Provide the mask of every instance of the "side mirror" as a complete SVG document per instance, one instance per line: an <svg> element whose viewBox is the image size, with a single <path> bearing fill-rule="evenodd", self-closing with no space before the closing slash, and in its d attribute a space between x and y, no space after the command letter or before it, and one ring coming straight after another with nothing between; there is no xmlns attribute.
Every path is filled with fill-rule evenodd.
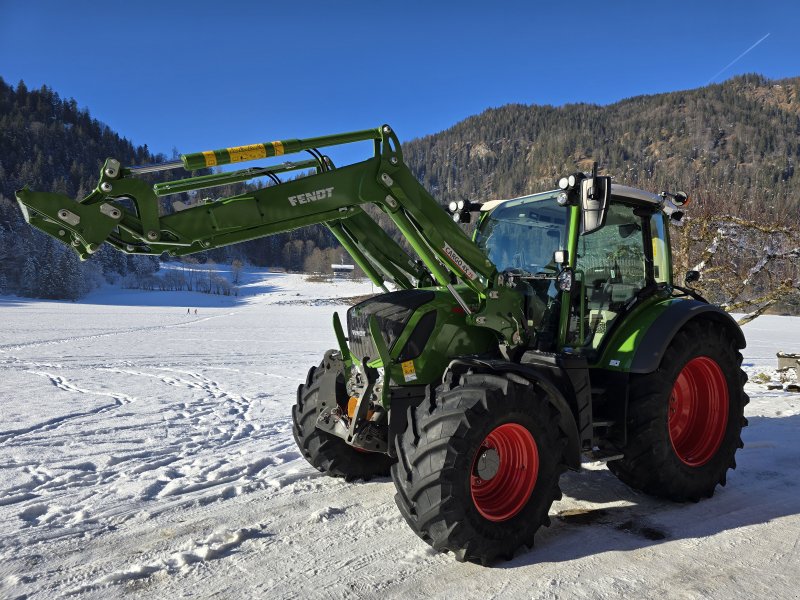
<svg viewBox="0 0 800 600"><path fill-rule="evenodd" d="M563 206L576 204L579 199L581 209L581 234L587 234L603 227L607 214L611 188L611 176L597 176L598 165L596 161L593 165L591 176L587 176L582 173L576 173L559 179L557 185L562 191L557 198L558 204Z"/></svg>
<svg viewBox="0 0 800 600"><path fill-rule="evenodd" d="M582 180L580 196L582 217L581 230L582 235L590 233L603 227L608 210L608 201L610 196L611 178L607 176L596 176L596 162L592 176Z"/></svg>
<svg viewBox="0 0 800 600"><path fill-rule="evenodd" d="M695 270L689 270L685 275L684 281L686 285L693 283L700 280L700 272Z"/></svg>

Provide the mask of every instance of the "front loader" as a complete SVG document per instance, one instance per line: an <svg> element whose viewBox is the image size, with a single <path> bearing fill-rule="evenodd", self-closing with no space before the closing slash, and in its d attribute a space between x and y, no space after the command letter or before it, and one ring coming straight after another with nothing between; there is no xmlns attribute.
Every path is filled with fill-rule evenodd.
<svg viewBox="0 0 800 600"><path fill-rule="evenodd" d="M531 545L537 529L548 524L550 504L561 497L558 478L567 469L580 470L582 457L603 461L624 482L647 493L680 502L710 497L735 463L747 399L741 363L745 338L733 319L689 288L673 284L668 224L681 216L684 193L656 194L611 183L611 177L577 173L562 178L555 190L502 201L451 203L449 215L417 181L403 161L401 146L390 126L304 140L284 140L182 155L178 162L129 168L110 158L104 163L97 188L78 202L62 195L20 190L16 196L27 222L72 247L85 260L105 242L127 253L180 256L314 224L325 224L382 293L348 309L345 324L334 313L333 325L338 345L310 370L292 410L295 439L305 458L320 471L350 480L392 475L399 509L412 529L436 550L453 552L457 559L489 563ZM182 210L163 215L158 198L257 178L268 177L274 184L231 197L179 206ZM307 151L313 158L150 184L142 176L177 169L189 171ZM317 148L372 140L374 156L338 169ZM413 256L396 243L361 207L370 203L388 215L407 241ZM459 224L475 215L480 221L471 240ZM306 176L281 181L283 172Z"/></svg>

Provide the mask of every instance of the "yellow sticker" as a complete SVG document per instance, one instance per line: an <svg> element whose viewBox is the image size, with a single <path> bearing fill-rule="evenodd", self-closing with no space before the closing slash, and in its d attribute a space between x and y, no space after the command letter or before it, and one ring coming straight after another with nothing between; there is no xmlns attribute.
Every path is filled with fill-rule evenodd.
<svg viewBox="0 0 800 600"><path fill-rule="evenodd" d="M203 151L202 153L204 157L206 167L217 166L217 159L213 151Z"/></svg>
<svg viewBox="0 0 800 600"><path fill-rule="evenodd" d="M248 161L267 157L266 147L262 144L253 144L251 145L227 148L231 163Z"/></svg>
<svg viewBox="0 0 800 600"><path fill-rule="evenodd" d="M271 143L274 149L274 155L276 156L280 156L284 154L284 147L281 141L275 141Z"/></svg>
<svg viewBox="0 0 800 600"><path fill-rule="evenodd" d="M413 360L409 360L402 363L401 364L405 382L409 382L417 379Z"/></svg>
<svg viewBox="0 0 800 600"><path fill-rule="evenodd" d="M653 258L656 259L657 257L657 252L658 240L656 239L652 239Z"/></svg>

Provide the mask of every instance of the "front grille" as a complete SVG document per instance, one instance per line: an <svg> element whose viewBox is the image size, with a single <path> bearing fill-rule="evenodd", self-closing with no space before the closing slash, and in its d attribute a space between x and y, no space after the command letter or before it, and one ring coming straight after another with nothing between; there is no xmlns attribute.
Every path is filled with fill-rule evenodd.
<svg viewBox="0 0 800 600"><path fill-rule="evenodd" d="M390 351L416 309L434 299L435 293L429 290L418 290L414 289L382 294L367 300L349 309L347 316L350 351L360 360L371 360L379 357L369 332L369 318L374 315L383 337Z"/></svg>

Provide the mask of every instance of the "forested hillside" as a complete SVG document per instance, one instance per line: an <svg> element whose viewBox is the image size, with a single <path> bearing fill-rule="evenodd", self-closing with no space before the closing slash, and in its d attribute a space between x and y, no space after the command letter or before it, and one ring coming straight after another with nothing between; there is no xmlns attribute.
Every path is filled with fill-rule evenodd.
<svg viewBox="0 0 800 600"><path fill-rule="evenodd" d="M594 160L618 182L655 191L681 189L700 199L713 197L721 211L738 211L742 205L754 204L775 213L799 210L800 198L794 169L800 156L800 78L772 81L751 74L699 89L626 99L608 106L577 104L562 107L510 105L485 111L438 134L411 141L404 146L405 158L424 185L443 201L461 198L478 199L509 197L552 187L557 178L576 169L589 170Z"/></svg>
<svg viewBox="0 0 800 600"><path fill-rule="evenodd" d="M767 245L776 226L788 240L767 249L758 237L736 231L740 245L748 246L750 267L743 263L744 274L715 267L720 283L745 279L761 293L776 287L774 280L758 284L749 272L760 260L759 252L771 253L773 263L792 259L792 231L800 213L800 196L794 167L800 157L800 78L772 81L751 74L699 89L633 98L605 106L579 104L562 106L509 105L485 111L437 134L405 143L405 158L415 175L442 202L464 198L476 200L509 197L552 188L557 177L577 169L588 170L595 159L618 182L651 190L686 190L694 199L689 228L673 237L680 251L676 260L681 268L714 259L705 252L714 242L720 217L734 217L749 226L762 227ZM15 87L0 82L0 290L42 297L77 297L102 280L129 273L144 277L159 266L155 259L125 257L106 248L82 265L61 245L23 225L12 192L25 184L34 189L62 192L78 199L94 187L102 160L112 155L126 164L141 164L165 159L131 143L91 117L88 111L45 87L31 91L21 82ZM214 251L208 256L219 263L238 259L262 266L319 270L341 255L334 240L324 227L315 227ZM772 275L795 284L797 272L782 266ZM221 195L238 192L242 187L216 190Z"/></svg>
<svg viewBox="0 0 800 600"><path fill-rule="evenodd" d="M133 285L142 285L160 267L158 258L125 255L105 246L87 262L80 263L75 253L51 238L25 225L14 197L14 191L24 186L36 190L63 193L75 198L82 198L96 186L101 165L107 157L114 157L128 165L144 164L166 160L165 156L151 154L146 146L135 146L92 117L87 109L79 108L74 99L61 99L56 92L46 87L29 91L23 82L14 87L0 79L0 293L15 293L32 297L77 299L104 281L111 281L124 277ZM219 262L230 262L236 258L261 266L284 266L293 270L330 264L333 256L338 261L340 253L332 248L335 239L324 227L314 227L247 243L234 248L221 249L199 257L200 262L210 258ZM230 188L219 192L233 193L239 189Z"/></svg>
<svg viewBox="0 0 800 600"><path fill-rule="evenodd" d="M76 255L63 245L25 225L13 195L15 190L27 185L33 189L58 192L80 198L95 186L101 162L106 156L114 155L135 163L148 162L155 159L145 147L136 147L91 117L87 111L79 109L75 100L63 100L54 92L45 87L30 92L22 81L15 89L0 79L0 293L13 292L31 297L77 299L107 278L119 277L132 273L143 277L159 269L159 260L146 257L127 257L105 248L97 253L95 260L81 264Z"/></svg>

